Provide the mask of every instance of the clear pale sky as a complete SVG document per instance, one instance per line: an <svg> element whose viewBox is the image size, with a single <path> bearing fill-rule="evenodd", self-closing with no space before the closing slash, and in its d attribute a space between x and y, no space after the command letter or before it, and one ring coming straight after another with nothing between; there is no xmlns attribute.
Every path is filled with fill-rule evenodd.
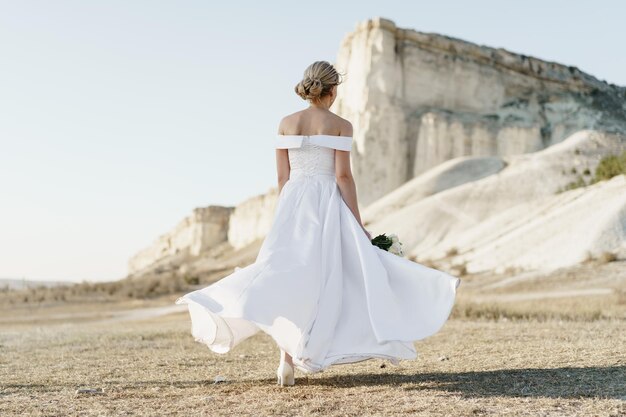
<svg viewBox="0 0 626 417"><path fill-rule="evenodd" d="M276 183L273 141L280 118L307 106L292 90L307 65L316 60L335 61L341 39L361 21L378 16L393 20L398 26L457 37L465 40L575 66L603 80L626 86L625 26L626 2L617 1L435 1L305 1L232 2L135 0L69 1L0 0L0 277L82 281L113 280L125 277L128 258L172 227L195 208L212 204L234 205L251 196L265 192Z"/></svg>

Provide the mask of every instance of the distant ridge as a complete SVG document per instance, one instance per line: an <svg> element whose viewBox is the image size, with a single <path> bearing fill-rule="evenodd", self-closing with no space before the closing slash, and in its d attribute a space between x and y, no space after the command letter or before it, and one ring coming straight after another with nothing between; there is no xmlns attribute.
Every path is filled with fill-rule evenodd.
<svg viewBox="0 0 626 417"><path fill-rule="evenodd" d="M49 280L51 281L41 280L18 279L12 278L0 278L0 288L5 288L7 285L9 289L17 289L32 288L40 286L51 287L63 285L71 285L77 283L70 281L57 281Z"/></svg>

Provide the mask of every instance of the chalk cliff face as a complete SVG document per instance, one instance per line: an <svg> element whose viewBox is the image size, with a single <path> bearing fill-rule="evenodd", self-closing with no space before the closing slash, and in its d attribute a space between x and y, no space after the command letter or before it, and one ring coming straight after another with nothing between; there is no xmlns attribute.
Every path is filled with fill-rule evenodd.
<svg viewBox="0 0 626 417"><path fill-rule="evenodd" d="M576 68L484 46L440 35L399 28L391 21L378 18L361 23L342 42L336 64L340 71L346 71L345 83L340 86L338 98L331 109L352 122L356 144L351 155L361 205L366 205L421 173L446 160L461 156L501 156L534 152L561 141L576 131L587 128L612 132L626 132L626 89L600 81Z"/></svg>
<svg viewBox="0 0 626 417"><path fill-rule="evenodd" d="M128 270L129 274L135 273L153 264L163 258L175 255L198 256L204 251L226 240L230 215L234 207L209 206L207 207L194 209L192 214L182 220L170 231L160 236L148 247L135 254L128 262Z"/></svg>
<svg viewBox="0 0 626 417"><path fill-rule="evenodd" d="M228 241L235 249L239 249L249 244L257 239L265 236L268 232L272 222L277 198L277 188L272 188L266 193L248 199L236 207L230 218L228 232Z"/></svg>
<svg viewBox="0 0 626 417"><path fill-rule="evenodd" d="M202 208L196 208L191 215L185 218L170 231L160 236L149 246L139 252L128 261L128 274L135 274L158 263L166 258L177 258L177 262L182 262L186 259L203 256L211 249L222 244L226 244L236 250L241 249L265 236L269 230L273 218L277 195L277 187L272 187L268 192L249 198L235 207L210 206Z"/></svg>
<svg viewBox="0 0 626 417"><path fill-rule="evenodd" d="M504 211L525 203L532 205L520 211L530 213L544 203L530 199L536 194L549 199L556 189L572 181L566 174L575 168L586 173L603 155L623 150L626 131L626 88L605 83L577 69L440 35L398 28L390 20L374 19L360 24L342 42L335 66L348 73L331 110L353 122L355 143L350 154L364 221L373 231L388 232L403 230L407 253L435 258L455 247L469 268L476 271L504 266L535 267L538 257L515 264L519 247L500 245L501 256L479 245L490 239L501 239L503 234L500 226L484 231L480 225L496 215L502 215L501 224L514 224ZM212 206L200 208L129 261L129 273L140 275L143 271L168 262L182 267L199 259L222 272L224 265L213 262L229 250L247 254L252 259L254 245L268 233L274 214L278 190L274 187L233 207ZM624 190L623 179L595 189L597 197ZM621 234L602 247L592 242L583 248L612 250L623 242ZM578 245L569 257L554 255L565 262L578 262L583 246ZM579 155L584 143L590 149L588 158ZM613 208L621 211L624 202L616 198ZM569 207L574 214L585 207ZM540 242L543 235L537 232L535 241ZM570 192L569 196L578 196L579 190ZM469 226L477 227L464 235ZM541 151L551 146L552 152Z"/></svg>

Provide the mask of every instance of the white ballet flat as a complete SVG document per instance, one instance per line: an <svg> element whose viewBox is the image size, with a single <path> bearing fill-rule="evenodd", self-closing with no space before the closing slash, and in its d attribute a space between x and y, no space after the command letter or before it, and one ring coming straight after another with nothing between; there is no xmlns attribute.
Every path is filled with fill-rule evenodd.
<svg viewBox="0 0 626 417"><path fill-rule="evenodd" d="M279 366L277 370L277 375L278 379L277 383L281 386L288 385L295 385L294 369L290 364L285 361L285 352L281 350L281 358Z"/></svg>

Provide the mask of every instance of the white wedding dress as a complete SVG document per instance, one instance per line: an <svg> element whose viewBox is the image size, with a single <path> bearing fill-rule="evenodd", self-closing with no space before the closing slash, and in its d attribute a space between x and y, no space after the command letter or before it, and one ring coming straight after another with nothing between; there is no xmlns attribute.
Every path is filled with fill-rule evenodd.
<svg viewBox="0 0 626 417"><path fill-rule="evenodd" d="M321 371L331 365L342 364L377 358L385 359L398 366L398 359L413 359L418 357L413 342L427 337L437 332L447 320L453 306L460 279L388 252L373 245L344 201L335 179L335 149L351 151L352 137L324 135L277 135L275 144L277 148L288 148L291 175L279 194L270 231L263 242L255 262L242 268L206 287L186 294L176 300L176 304L187 303L191 321L191 332L195 340L205 344L214 352L225 353L244 340L261 330L270 335L280 347L292 356L295 367L307 373Z"/></svg>

